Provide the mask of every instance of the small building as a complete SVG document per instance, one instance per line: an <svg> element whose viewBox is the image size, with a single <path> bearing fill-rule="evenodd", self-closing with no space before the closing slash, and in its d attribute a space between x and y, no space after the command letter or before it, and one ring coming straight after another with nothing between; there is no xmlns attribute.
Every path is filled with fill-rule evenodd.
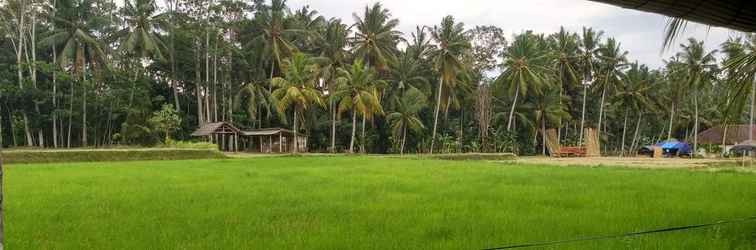
<svg viewBox="0 0 756 250"><path fill-rule="evenodd" d="M297 142L295 143L294 136L294 131L280 128L263 128L265 129L244 130L242 133L247 141L247 146L246 151L264 153L280 153L293 152L296 144L297 152L307 152L307 137L303 134L297 134Z"/></svg>
<svg viewBox="0 0 756 250"><path fill-rule="evenodd" d="M264 153L281 153L294 152L294 147L297 146L297 152L307 152L307 136L303 134L297 134L297 138L296 143L294 137L294 131L280 128L267 128L261 129L241 130L229 123L225 122L217 122L215 123L208 123L203 125L191 134L191 136L198 137L206 137L210 141L218 144L220 150L233 152L242 151Z"/></svg>
<svg viewBox="0 0 756 250"><path fill-rule="evenodd" d="M698 138L698 143L701 144L725 145L725 150L729 150L733 146L749 140L752 138L756 138L756 124L752 130L749 124L737 124L739 125L716 126L699 133Z"/></svg>
<svg viewBox="0 0 756 250"><path fill-rule="evenodd" d="M207 123L203 125L191 134L191 136L198 137L206 137L210 142L215 141L221 151L231 151L235 152L239 150L238 145L239 135L243 132L237 128L230 123L222 122L216 122L214 123Z"/></svg>

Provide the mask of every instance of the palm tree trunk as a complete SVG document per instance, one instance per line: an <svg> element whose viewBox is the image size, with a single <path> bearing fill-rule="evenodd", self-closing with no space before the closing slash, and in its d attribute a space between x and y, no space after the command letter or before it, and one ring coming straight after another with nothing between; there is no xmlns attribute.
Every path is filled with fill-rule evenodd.
<svg viewBox="0 0 756 250"><path fill-rule="evenodd" d="M87 101L86 80L87 82L86 73L86 67L85 65L82 71L82 85L83 89L82 94L83 95L82 102L82 146L86 147L88 143L87 140Z"/></svg>
<svg viewBox="0 0 756 250"><path fill-rule="evenodd" d="M507 127L507 131L511 131L511 129L513 122L513 116L516 106L519 95L520 86L521 85L517 84L515 92L515 95L512 104L509 114L508 122Z"/></svg>
<svg viewBox="0 0 756 250"><path fill-rule="evenodd" d="M621 144L621 148L620 157L624 157L625 148L625 144L626 134L627 124L629 109L626 108L625 111L622 136Z"/></svg>
<svg viewBox="0 0 756 250"><path fill-rule="evenodd" d="M437 96L437 101L435 110L434 115L434 123L433 127L432 138L430 148L430 154L433 154L433 150L435 145L435 140L437 132L438 115L439 115L442 90L443 88L443 77L439 77L439 84Z"/></svg>
<svg viewBox="0 0 756 250"><path fill-rule="evenodd" d="M269 76L270 82L268 88L269 93L272 93L272 80L274 75L275 59L273 58L271 58L271 62L270 77Z"/></svg>
<svg viewBox="0 0 756 250"><path fill-rule="evenodd" d="M694 129L694 147L692 157L695 157L698 151L697 150L697 146L698 138L697 138L699 126L698 118L699 114L698 105L698 95L697 91L694 90L694 104L695 110Z"/></svg>
<svg viewBox="0 0 756 250"><path fill-rule="evenodd" d="M403 124L402 127L402 142L400 148L400 155L403 155L404 150L406 142L406 133L407 131L406 124Z"/></svg>
<svg viewBox="0 0 756 250"><path fill-rule="evenodd" d="M53 144L54 148L58 148L58 138L57 115L57 80L56 82L57 76L56 72L57 70L57 56L56 49L54 43L51 46L52 55L53 59L52 72L52 114L52 126ZM55 0L52 2L54 7L57 1ZM55 30L54 24L52 29Z"/></svg>
<svg viewBox="0 0 756 250"><path fill-rule="evenodd" d="M362 153L366 153L365 148L365 147L366 140L365 135L366 117L366 116L367 115L363 114L362 121L361 135L360 152Z"/></svg>
<svg viewBox="0 0 756 250"><path fill-rule="evenodd" d="M673 125L673 121L676 110L676 104L673 102L671 106L670 113L669 126L667 134L667 140L671 140L672 131Z"/></svg>
<svg viewBox="0 0 756 250"><path fill-rule="evenodd" d="M176 55L175 48L175 29L173 28L175 24L175 16L176 12L177 0L172 0L170 4L171 14L171 23L172 27L170 32L171 56L171 71L173 79L171 80L174 98L174 102L177 110L180 110L180 106L178 90L178 79L177 75L175 55Z"/></svg>
<svg viewBox="0 0 756 250"><path fill-rule="evenodd" d="M350 144L349 149L349 153L354 153L354 147L356 132L356 111L355 109L352 113L352 130Z"/></svg>
<svg viewBox="0 0 756 250"><path fill-rule="evenodd" d="M756 104L756 77L755 75L753 81L752 79L751 102L750 112L749 131L749 139L750 143L753 143L753 139L754 119L754 107Z"/></svg>
<svg viewBox="0 0 756 250"><path fill-rule="evenodd" d="M217 67L217 48L218 44L217 40L214 44L214 46L216 51L213 56L213 95L212 99L213 109L213 119L216 123L218 120L218 116L217 95L217 72L218 74Z"/></svg>
<svg viewBox="0 0 756 250"><path fill-rule="evenodd" d="M597 130L600 134L601 133L602 123L603 114L604 114L605 99L607 88L608 88L606 84L605 84L603 89L602 91L602 95L600 103L599 117L598 121Z"/></svg>
<svg viewBox="0 0 756 250"><path fill-rule="evenodd" d="M638 118L635 129L633 138L630 149L629 155L634 155L636 152L637 145L639 142L639 137L638 139L639 133L639 128L642 120L643 114L643 112L639 112L638 117Z"/></svg>
<svg viewBox="0 0 756 250"><path fill-rule="evenodd" d="M294 128L294 141L293 152L294 154L298 153L298 148L299 144L298 139L298 129L297 108L294 108L293 126Z"/></svg>
<svg viewBox="0 0 756 250"><path fill-rule="evenodd" d="M330 103L331 105L332 121L331 128L331 153L335 153L335 143L336 123L336 114L335 105L333 100L332 99Z"/></svg>
<svg viewBox="0 0 756 250"><path fill-rule="evenodd" d="M72 130L72 124L73 108L74 104L73 103L75 90L74 81L70 81L70 85L69 106L68 120L67 137L67 148L71 148Z"/></svg>
<svg viewBox="0 0 756 250"><path fill-rule="evenodd" d="M587 89L587 85L584 84L583 87L584 87L583 92L582 111L581 117L580 130L578 131L579 135L578 145L582 145L583 143L583 137L584 129L585 117L586 103Z"/></svg>
<svg viewBox="0 0 756 250"><path fill-rule="evenodd" d="M196 40L195 61L195 87L197 107L197 112L198 122L201 127L206 121L204 115L203 101L201 87L201 55L200 42Z"/></svg>
<svg viewBox="0 0 756 250"><path fill-rule="evenodd" d="M545 117L542 117L541 122L542 141L542 153L545 157L546 153L546 132L545 121Z"/></svg>
<svg viewBox="0 0 756 250"><path fill-rule="evenodd" d="M22 1L19 7L19 13L22 13L19 18L18 29L18 43L16 49L17 69L17 73L19 88L23 90L23 68L22 55L25 41L24 37L25 17L25 9L24 2L26 1ZM26 138L27 146L33 146L33 140L29 126L28 118L25 111L21 110L25 129L24 129Z"/></svg>

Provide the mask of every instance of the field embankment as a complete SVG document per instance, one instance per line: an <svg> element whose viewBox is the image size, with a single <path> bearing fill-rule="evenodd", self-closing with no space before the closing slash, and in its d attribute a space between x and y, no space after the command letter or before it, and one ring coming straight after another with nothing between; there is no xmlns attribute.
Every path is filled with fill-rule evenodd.
<svg viewBox="0 0 756 250"><path fill-rule="evenodd" d="M50 150L7 150L2 152L3 162L9 164L42 163L86 162L115 161L157 160L177 160L200 159L214 159L227 158L224 154L215 149L196 148L125 148L121 149L72 149Z"/></svg>

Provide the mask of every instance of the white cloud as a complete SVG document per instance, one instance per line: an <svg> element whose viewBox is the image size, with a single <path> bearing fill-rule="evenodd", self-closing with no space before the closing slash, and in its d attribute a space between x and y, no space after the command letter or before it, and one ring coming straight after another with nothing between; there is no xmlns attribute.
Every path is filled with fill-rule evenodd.
<svg viewBox="0 0 756 250"><path fill-rule="evenodd" d="M384 0L380 3L390 10L394 17L400 20L399 29L407 35L413 31L416 25L426 25L431 26L439 23L443 16L452 15L459 21L464 22L468 28L477 25L496 25L509 34L530 30L547 33L556 32L561 25L572 31L580 31L582 26L588 26L605 31L607 36L615 36L630 53L630 58L654 67L660 66L663 59L673 54L677 48L676 46L663 55L660 54L665 20L664 16L626 9L584 0L510 0L504 1L482 0ZM369 0L289 0L288 5L293 9L308 5L324 16L341 18L345 23L353 23L352 13L362 14L366 5L376 2ZM731 34L738 34L721 28L712 28L709 32L705 26L691 24L689 28L689 35L705 40L708 48L716 48Z"/></svg>

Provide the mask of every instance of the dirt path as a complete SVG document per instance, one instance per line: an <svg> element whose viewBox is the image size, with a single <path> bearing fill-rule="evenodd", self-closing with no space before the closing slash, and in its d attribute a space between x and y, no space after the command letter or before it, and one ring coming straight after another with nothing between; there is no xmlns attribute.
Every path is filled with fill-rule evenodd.
<svg viewBox="0 0 756 250"><path fill-rule="evenodd" d="M666 169L684 168L695 169L722 166L734 167L738 165L738 161L733 159L697 159L675 158L659 158L637 157L598 157L576 158L560 158L542 157L521 157L511 162L530 164L540 164L566 166L609 166L632 167L643 168Z"/></svg>

